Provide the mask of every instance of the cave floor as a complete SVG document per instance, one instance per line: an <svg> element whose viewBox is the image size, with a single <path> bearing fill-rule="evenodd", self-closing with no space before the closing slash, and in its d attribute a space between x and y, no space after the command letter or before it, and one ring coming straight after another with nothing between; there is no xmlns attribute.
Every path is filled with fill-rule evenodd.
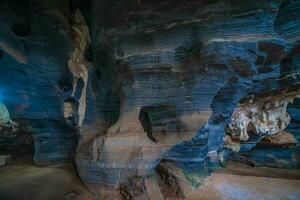
<svg viewBox="0 0 300 200"><path fill-rule="evenodd" d="M278 199L283 200L287 199L294 200L300 199L300 170L287 170L267 168L253 168L245 165L234 163L229 163L227 168L222 168L213 173L210 177L206 178L202 186L193 193L188 199L191 200L231 200L235 199L240 200L262 200L266 199L274 200ZM0 200L67 200L71 199L82 200L87 200L91 199L91 195L87 192L82 184L78 179L71 164L61 165L56 165L48 167L38 167L29 162L21 162L19 161L5 167L0 167Z"/></svg>
<svg viewBox="0 0 300 200"><path fill-rule="evenodd" d="M264 167L256 168L241 164L238 163L228 162L227 168L220 168L204 181L203 185L198 188L190 197L189 200L260 200L300 200L300 170L277 169Z"/></svg>
<svg viewBox="0 0 300 200"><path fill-rule="evenodd" d="M35 165L27 159L15 161L9 165L4 167L0 167L0 200L52 200L91 199L89 193L85 189L82 183L78 179L72 164L56 165L45 167L40 167Z"/></svg>

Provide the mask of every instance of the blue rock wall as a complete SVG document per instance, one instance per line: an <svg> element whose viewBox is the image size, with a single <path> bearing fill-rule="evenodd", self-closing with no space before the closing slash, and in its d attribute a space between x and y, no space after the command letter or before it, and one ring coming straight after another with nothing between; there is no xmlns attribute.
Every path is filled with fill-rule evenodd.
<svg viewBox="0 0 300 200"><path fill-rule="evenodd" d="M10 112L12 119L20 122L25 130L28 130L34 139L35 152L34 159L37 164L47 164L61 162L69 162L73 160L77 143L76 131L68 126L63 117L63 103L70 93L70 76L67 65L68 53L70 46L70 41L68 33L68 25L64 20L62 15L56 15L53 10L57 8L41 4L37 1L30 3L15 4L9 1L1 1L1 15L0 19L1 29L0 40L1 46L6 45L15 50L16 55L10 54L2 48L3 57L0 61L0 82L1 100L7 107ZM17 22L24 23L24 15L30 19L30 30L29 34L21 37L12 31L13 25ZM14 57L19 54L26 56L26 63L21 63ZM24 9L30 12L22 12ZM19 28L22 33L22 27Z"/></svg>
<svg viewBox="0 0 300 200"><path fill-rule="evenodd" d="M239 103L254 94L259 98L289 91L299 90L300 44L300 0L244 1L190 1L186 0L142 1L125 0L117 1L99 0L79 1L41 1L33 0L20 3L8 1L1 2L0 13L0 82L1 100L9 109L12 119L19 122L33 137L35 148L35 161L38 165L73 161L74 157L80 177L90 190L106 198L145 198L146 182L155 177L155 185L165 189L160 192L176 188L178 197L187 196L190 189L200 185L202 177L218 166L220 153L224 150L223 140L225 127L229 122L233 111ZM64 118L64 102L71 96L72 78L67 65L68 60L73 48L70 27L70 17L75 8L81 9L90 29L92 40L92 47L85 52L89 65L89 75L86 116L82 127L77 128L67 123ZM299 146L293 149L255 148L260 137L253 137L250 141L242 143L240 153L236 155L226 149L225 157L240 160L245 159L256 165L265 165L277 167L299 167ZM288 129L299 140L298 120L298 100L288 108L293 120ZM78 100L78 92L73 99ZM83 87L80 82L78 88Z"/></svg>

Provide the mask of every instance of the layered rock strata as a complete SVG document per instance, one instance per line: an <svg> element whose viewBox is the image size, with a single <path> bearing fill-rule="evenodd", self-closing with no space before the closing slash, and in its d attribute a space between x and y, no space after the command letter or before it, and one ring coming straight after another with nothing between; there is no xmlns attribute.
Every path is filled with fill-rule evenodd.
<svg viewBox="0 0 300 200"><path fill-rule="evenodd" d="M286 135L284 130L293 133L298 141L298 104L288 104L299 92L299 77L300 1L281 0L261 1L190 1L186 0L142 1L123 0L119 1L98 0L82 1L47 1L28 0L21 3L10 1L1 2L0 23L2 28L0 32L0 83L3 102L9 111L11 119L19 123L32 136L35 147L35 163L42 164L73 161L75 153L76 168L80 177L90 191L100 198L107 199L183 199L189 196L193 190L201 184L203 177L228 158L262 165L298 167L299 147L291 137ZM232 130L224 142L225 128L229 123ZM272 146L266 147L266 142Z"/></svg>

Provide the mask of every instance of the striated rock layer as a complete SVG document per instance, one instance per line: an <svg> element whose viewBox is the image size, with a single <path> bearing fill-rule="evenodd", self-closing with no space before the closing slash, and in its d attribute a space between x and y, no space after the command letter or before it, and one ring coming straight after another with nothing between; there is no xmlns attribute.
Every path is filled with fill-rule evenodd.
<svg viewBox="0 0 300 200"><path fill-rule="evenodd" d="M289 118L285 111L287 102L298 94L298 73L293 58L299 53L297 49L299 35L296 27L293 34L286 32L287 26L295 26L286 22L285 13L299 8L299 1L276 1L251 3L244 1L237 2L233 1L202 1L198 2L186 1L172 1L154 2L140 1L126 7L107 2L92 1L93 10L91 23L94 41L94 61L101 74L93 80L102 93L110 97L95 94L98 119L85 124L81 131L82 136L76 158L77 168L82 179L91 190L103 197L113 196L117 198L147 198L147 190L150 190L149 180L160 189L163 197L183 198L189 195L193 189L201 183L201 178L211 170L219 159L228 158L229 152L222 152L225 126L229 123L235 107L252 98L268 97L271 105L277 104L272 97L280 94L284 95L294 94L284 104L271 111L270 116L274 116L274 126L268 125L270 134L277 134L289 124ZM256 123L256 129L263 129L262 124ZM112 111L119 106L119 112ZM295 25L299 18L294 17ZM104 14L98 15L100 9ZM93 130L96 126L99 132ZM276 122L282 121L281 126ZM157 180L151 179L155 175Z"/></svg>
<svg viewBox="0 0 300 200"><path fill-rule="evenodd" d="M6 1L1 2L0 61L0 82L3 105L7 108L11 120L19 124L18 129L32 135L35 148L35 163L40 164L73 161L74 157L78 174L89 190L99 198L108 199L185 199L202 181L203 177L228 159L232 159L256 165L269 165L279 167L299 167L299 148L297 141L299 134L297 123L299 110L298 106L300 54L300 1L280 0L262 1L200 1L178 0L151 1L145 0L133 1L129 0L115 1L104 0L74 1L27 0L21 3ZM295 98L295 104L288 103Z"/></svg>
<svg viewBox="0 0 300 200"><path fill-rule="evenodd" d="M71 91L71 76L68 71L67 63L70 45L69 32L69 24L65 20L68 16L68 4L64 1L53 4L49 4L42 1L1 1L0 12L0 21L1 25L0 38L1 55L0 64L0 91L1 101L7 108L13 121L17 122L21 125L20 129L31 135L35 146L34 159L38 164L46 164L62 162L69 162L73 160L77 143L76 133L73 127L68 126L63 117L63 102L69 95ZM6 144L5 140L11 141L10 137L5 137L2 144ZM26 62L22 61L26 58Z"/></svg>

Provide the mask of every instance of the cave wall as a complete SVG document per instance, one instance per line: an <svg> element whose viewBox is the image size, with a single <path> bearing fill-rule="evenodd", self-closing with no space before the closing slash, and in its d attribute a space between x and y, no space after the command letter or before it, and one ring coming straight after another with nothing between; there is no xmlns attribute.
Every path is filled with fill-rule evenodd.
<svg viewBox="0 0 300 200"><path fill-rule="evenodd" d="M273 167L278 168L299 168L300 164L299 159L300 153L299 148L299 144L292 148L288 148L284 145L280 146L265 145L255 144L255 139L248 142L243 143L239 153L236 153L231 156L231 159L237 161L249 164L256 167L265 166ZM299 133L300 135L299 126L299 97L293 101L294 102L289 104L287 111L291 116L291 124L287 127L286 131L292 134L297 141L299 141Z"/></svg>
<svg viewBox="0 0 300 200"><path fill-rule="evenodd" d="M150 191L154 190L158 197L184 198L190 194L193 189L201 184L202 179L226 159L232 159L260 166L266 165L276 167L299 167L299 145L292 149L255 147L262 137L250 137L249 141L238 141L242 151L235 153L224 147L225 128L230 121L236 107L253 99L271 98L283 94L299 94L299 73L300 1L280 0L250 2L229 0L219 1L210 0L206 1L170 0L160 1L106 0L72 1L33 0L20 3L13 1L2 1L0 9L0 23L3 27L0 33L0 82L1 100L7 107L13 120L32 136L35 147L35 163L40 164L48 164L60 162L71 162L74 158L79 175L90 191L104 198L152 198ZM76 42L71 29L71 16L76 9L80 9L88 26L92 42L91 47L84 52L89 77L87 87L85 117L81 127L76 127L76 122L64 120L64 110L65 100L77 102L80 96L79 91L72 98L72 75L69 71L68 64ZM297 98L288 108L292 121L287 130L299 141L298 117L299 101ZM83 84L79 81L78 88L82 88Z"/></svg>
<svg viewBox="0 0 300 200"><path fill-rule="evenodd" d="M287 78L287 84L297 84L299 75L299 37L299 21L300 1L286 1L281 4L275 22L275 29L278 35L288 42L290 49L289 51L280 62L280 70L281 76L289 77L293 73L293 78ZM241 145L241 152L232 156L232 159L250 164L254 166L267 166L285 168L299 168L299 145L291 149L276 147L255 146L259 138L254 138L251 140ZM293 134L295 138L299 141L298 118L299 108L299 99L296 99L290 103L287 110L291 117L291 122L286 131ZM270 87L270 85L268 84L262 87ZM269 58L273 60L273 57Z"/></svg>
<svg viewBox="0 0 300 200"><path fill-rule="evenodd" d="M253 94L270 96L297 88L298 79L294 64L288 68L285 62L294 56L299 38L298 29L293 27L298 26L298 1L258 1L254 2L236 1L162 1L140 1L136 4L132 1L109 2L105 1L92 1L93 9L91 26L94 42L94 63L101 72L99 87L110 95L111 101L101 95L96 103L97 110L103 114L97 115L98 122L106 124L98 127L106 136L96 136L97 139L86 138L81 140L82 150L78 152L76 161L80 176L89 187L102 195L117 195L113 188L119 188L121 195L137 197L139 189L136 182L147 179L156 167L157 183L164 185L160 181L165 174L178 184L171 186L179 188L176 195L186 196L190 191L189 185L196 186L201 183L201 177L215 168L221 154L225 157L232 155L231 151L222 152L225 125L230 121L232 112L239 102ZM139 112L147 114L147 122L152 128L145 128L145 122L140 123ZM112 105L120 106L120 111L113 109L115 114L104 114ZM292 13L291 20L286 20L286 13ZM90 129L81 133L94 135ZM259 160L253 151L249 153ZM102 60L105 53L109 58ZM247 152L259 141L257 140ZM294 73L294 77L286 76ZM106 99L106 105L102 102Z"/></svg>
<svg viewBox="0 0 300 200"><path fill-rule="evenodd" d="M7 107L10 112L12 118L22 124L34 138L35 150L35 154L34 158L37 164L46 164L56 162L61 162L72 161L74 156L77 142L75 131L66 124L63 118L63 102L68 96L70 89L70 77L66 63L68 58L68 48L70 48L70 41L68 31L68 23L67 19L68 11L68 4L59 2L53 5L46 2L38 1L25 1L21 3L17 1L1 1L1 25L0 44L3 55L0 64L0 70L1 100ZM6 46L12 50L8 52ZM13 27L15 27L17 33L15 33Z"/></svg>

